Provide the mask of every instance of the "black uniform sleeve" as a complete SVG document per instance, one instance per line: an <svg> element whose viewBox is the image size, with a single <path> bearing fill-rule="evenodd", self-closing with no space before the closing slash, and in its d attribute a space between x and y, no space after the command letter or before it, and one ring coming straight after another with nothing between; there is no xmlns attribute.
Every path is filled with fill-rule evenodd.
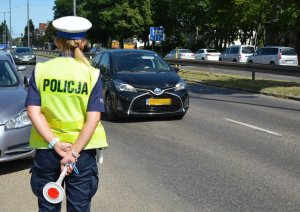
<svg viewBox="0 0 300 212"><path fill-rule="evenodd" d="M99 75L98 81L96 83L89 98L88 107L87 105L87 110L88 112L93 111L103 112L105 111L103 98L102 91L102 87L101 76Z"/></svg>
<svg viewBox="0 0 300 212"><path fill-rule="evenodd" d="M40 94L35 81L35 72L34 70L30 79L28 90L25 106L33 105L40 106L41 104L41 99Z"/></svg>

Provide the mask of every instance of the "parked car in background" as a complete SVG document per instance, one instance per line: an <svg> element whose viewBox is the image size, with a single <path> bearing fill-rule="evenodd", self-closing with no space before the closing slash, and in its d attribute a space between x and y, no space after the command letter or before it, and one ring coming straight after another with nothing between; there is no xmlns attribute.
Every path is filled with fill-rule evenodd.
<svg viewBox="0 0 300 212"><path fill-rule="evenodd" d="M220 56L220 61L239 62L246 63L247 61L247 57L252 56L255 51L255 47L251 45L232 45L225 49Z"/></svg>
<svg viewBox="0 0 300 212"><path fill-rule="evenodd" d="M252 55L247 58L247 62L250 63L266 64L277 65L279 65L298 66L298 57L297 53L294 48L288 47L274 46L270 46L268 47L264 47L260 48Z"/></svg>
<svg viewBox="0 0 300 212"><path fill-rule="evenodd" d="M29 147L29 142L31 127L31 122L27 114L25 103L26 98L27 94L27 90L24 86L30 81L25 76L25 83L21 79L19 73L8 57L4 55L0 55L0 125L0 162L4 162L18 159L31 158L35 155L35 151Z"/></svg>
<svg viewBox="0 0 300 212"><path fill-rule="evenodd" d="M170 116L176 118L182 118L186 113L189 107L189 97L185 81L178 75L172 67L167 63L156 53L152 51L132 49L117 49L115 50L106 50L96 55L91 62L92 66L100 69L103 88L103 94L105 106L105 113L108 120L115 120L119 117L141 117Z"/></svg>
<svg viewBox="0 0 300 212"><path fill-rule="evenodd" d="M219 61L219 57L221 53L218 50L214 49L200 49L195 52L195 59L200 60L206 60L215 61Z"/></svg>
<svg viewBox="0 0 300 212"><path fill-rule="evenodd" d="M36 63L36 57L31 48L29 47L17 47L14 49L13 56L14 54L14 59L17 65L18 64L31 64L35 65Z"/></svg>
<svg viewBox="0 0 300 212"><path fill-rule="evenodd" d="M18 71L22 71L26 69L26 67L24 66L18 66L15 62L13 56L13 54L8 50L0 49L0 55L4 55L8 57L11 62L15 67Z"/></svg>
<svg viewBox="0 0 300 212"><path fill-rule="evenodd" d="M7 50L8 49L8 45L6 44L0 44L0 50Z"/></svg>
<svg viewBox="0 0 300 212"><path fill-rule="evenodd" d="M191 50L187 49L175 49L171 50L166 56L165 54L165 58L182 59L195 59L195 55L194 54Z"/></svg>

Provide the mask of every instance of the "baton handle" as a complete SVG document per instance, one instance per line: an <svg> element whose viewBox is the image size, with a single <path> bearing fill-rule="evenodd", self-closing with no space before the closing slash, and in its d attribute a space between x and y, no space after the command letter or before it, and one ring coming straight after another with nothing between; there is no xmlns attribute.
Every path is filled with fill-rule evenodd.
<svg viewBox="0 0 300 212"><path fill-rule="evenodd" d="M55 182L60 185L61 185L62 182L66 174L68 166L70 165L68 164L66 164L63 170L60 175L58 180Z"/></svg>

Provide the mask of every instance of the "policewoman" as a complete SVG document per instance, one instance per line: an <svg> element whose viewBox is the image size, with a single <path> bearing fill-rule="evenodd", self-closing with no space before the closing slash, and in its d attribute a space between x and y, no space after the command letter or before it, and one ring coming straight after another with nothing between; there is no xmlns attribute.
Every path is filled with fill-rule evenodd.
<svg viewBox="0 0 300 212"><path fill-rule="evenodd" d="M29 116L33 124L30 140L31 147L36 148L36 154L31 171L31 186L33 193L37 196L38 200L39 211L43 211L48 212L61 210L61 203L55 204L49 203L43 196L43 187L50 182L55 182L66 164L70 164L67 169L67 175L64 179L64 187L67 199L67 211L74 212L76 211L81 212L90 211L91 204L91 200L98 188L98 169L96 159L96 150L107 147L105 132L103 127L100 122L101 114L104 110L102 95L102 87L99 70L91 67L89 62L83 55L82 50L86 43L86 31L91 28L92 24L87 19L76 16L68 16L54 20L52 24L57 30L57 36L54 43L61 52L60 56L46 62L37 64L30 81L26 103Z"/></svg>

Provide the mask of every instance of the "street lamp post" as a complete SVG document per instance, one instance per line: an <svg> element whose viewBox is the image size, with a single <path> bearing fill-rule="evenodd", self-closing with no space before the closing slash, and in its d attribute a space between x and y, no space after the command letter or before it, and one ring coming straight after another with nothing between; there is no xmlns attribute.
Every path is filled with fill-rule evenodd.
<svg viewBox="0 0 300 212"><path fill-rule="evenodd" d="M73 15L76 16L76 0L73 0Z"/></svg>
<svg viewBox="0 0 300 212"><path fill-rule="evenodd" d="M27 0L27 39L28 47L30 47L30 38L29 35L30 37L29 24L29 0Z"/></svg>
<svg viewBox="0 0 300 212"><path fill-rule="evenodd" d="M12 47L12 34L11 21L11 0L9 0L9 6L10 20L10 34L9 41L10 39L9 46Z"/></svg>

